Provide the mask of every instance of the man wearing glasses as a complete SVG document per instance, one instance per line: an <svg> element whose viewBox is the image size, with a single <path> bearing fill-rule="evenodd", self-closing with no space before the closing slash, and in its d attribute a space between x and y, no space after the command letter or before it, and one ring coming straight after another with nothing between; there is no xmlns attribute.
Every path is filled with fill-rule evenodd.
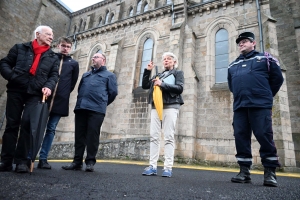
<svg viewBox="0 0 300 200"><path fill-rule="evenodd" d="M93 172L99 145L100 129L104 119L106 111L108 105L113 102L118 93L116 76L112 72L108 71L105 65L106 61L105 55L97 52L92 58L93 65L90 71L84 73L78 87L78 93L76 105L74 110L75 116L75 153L73 161L71 164L61 167L66 170L81 170L82 168L84 151L87 150L87 154L85 160L86 167L85 171L89 172Z"/></svg>
<svg viewBox="0 0 300 200"><path fill-rule="evenodd" d="M279 90L283 82L283 78L278 61L270 55L266 53L260 53L255 50L256 43L254 34L251 32L245 32L240 34L236 40L241 55L232 63L228 66L228 82L229 88L234 97L233 109L234 111L233 124L235 140L237 154L236 155L237 161L240 167L240 171L238 175L234 176L230 181L240 183L251 183L250 172L250 168L252 164L251 143L251 137L252 131L260 145L260 155L262 164L264 167L264 186L278 187L275 173L276 167L280 166L275 145L273 140L272 119L272 114L273 98Z"/></svg>
<svg viewBox="0 0 300 200"><path fill-rule="evenodd" d="M62 37L58 39L58 43L57 48L59 52L55 54L59 57L60 62L59 69L59 73L60 77L55 89L49 100L50 102L50 113L44 138L40 152L38 168L43 169L51 169L51 165L47 161L48 154L51 148L52 143L54 138L56 128L59 121L61 117L67 117L69 114L69 102L70 94L73 90L76 84L78 77L79 71L79 67L78 62L73 59L69 54L71 50L72 45L72 41L66 37Z"/></svg>

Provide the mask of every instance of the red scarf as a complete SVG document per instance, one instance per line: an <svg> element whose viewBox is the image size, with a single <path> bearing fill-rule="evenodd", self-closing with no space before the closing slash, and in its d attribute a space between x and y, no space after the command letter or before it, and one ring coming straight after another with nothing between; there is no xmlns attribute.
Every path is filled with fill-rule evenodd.
<svg viewBox="0 0 300 200"><path fill-rule="evenodd" d="M32 41L32 45L34 53L34 60L31 68L29 72L31 73L29 74L35 75L36 73L37 68L40 60L41 54L47 51L50 47L51 46L40 46L37 41L36 39Z"/></svg>

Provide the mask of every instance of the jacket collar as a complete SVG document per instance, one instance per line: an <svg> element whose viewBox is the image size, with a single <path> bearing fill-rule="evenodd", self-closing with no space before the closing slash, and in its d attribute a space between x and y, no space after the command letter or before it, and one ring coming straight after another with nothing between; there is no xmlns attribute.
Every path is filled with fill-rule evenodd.
<svg viewBox="0 0 300 200"><path fill-rule="evenodd" d="M251 57L253 57L254 54L258 54L259 52L255 50L252 50L252 51L246 54L245 55L241 54L240 55L238 58L238 60L243 59L247 59Z"/></svg>
<svg viewBox="0 0 300 200"><path fill-rule="evenodd" d="M64 60L66 58L70 59L72 57L68 55L64 55L63 54L59 53L55 53L59 58L60 60L62 56L62 54L64 56Z"/></svg>
<svg viewBox="0 0 300 200"><path fill-rule="evenodd" d="M32 45L32 41L24 43L23 44L23 45L31 49L32 50L33 50ZM48 49L45 53L44 51L43 56L45 54L49 54L47 53L51 54L53 53L54 55L54 52L50 49L52 48Z"/></svg>
<svg viewBox="0 0 300 200"><path fill-rule="evenodd" d="M93 73L97 73L101 71L107 70L106 66L102 66L98 69L95 69L92 65L91 68L92 69L91 72Z"/></svg>

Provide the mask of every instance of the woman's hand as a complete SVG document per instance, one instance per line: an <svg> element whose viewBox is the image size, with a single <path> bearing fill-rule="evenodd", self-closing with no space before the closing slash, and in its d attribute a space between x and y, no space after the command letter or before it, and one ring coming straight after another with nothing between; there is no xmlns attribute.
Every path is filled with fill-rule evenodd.
<svg viewBox="0 0 300 200"><path fill-rule="evenodd" d="M150 61L148 65L147 66L147 70L151 71L154 67L153 61Z"/></svg>
<svg viewBox="0 0 300 200"><path fill-rule="evenodd" d="M160 79L153 79L152 81L155 87L156 86L160 86L162 82Z"/></svg>

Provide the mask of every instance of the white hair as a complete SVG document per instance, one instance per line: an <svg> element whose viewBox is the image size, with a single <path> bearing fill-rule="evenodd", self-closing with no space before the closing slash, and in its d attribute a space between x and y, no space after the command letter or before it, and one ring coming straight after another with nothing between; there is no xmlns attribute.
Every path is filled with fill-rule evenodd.
<svg viewBox="0 0 300 200"><path fill-rule="evenodd" d="M176 55L170 52L165 52L164 54L163 52L162 59L163 60L165 56L168 56L173 58L173 61L177 62L174 64L174 68L177 68L178 66L178 61L177 56L174 56Z"/></svg>
<svg viewBox="0 0 300 200"><path fill-rule="evenodd" d="M48 28L51 29L52 32L52 28L48 26L44 25L40 25L42 26L39 26L35 29L34 34L35 40L36 38L36 34L37 32L42 33L42 32L44 28Z"/></svg>

